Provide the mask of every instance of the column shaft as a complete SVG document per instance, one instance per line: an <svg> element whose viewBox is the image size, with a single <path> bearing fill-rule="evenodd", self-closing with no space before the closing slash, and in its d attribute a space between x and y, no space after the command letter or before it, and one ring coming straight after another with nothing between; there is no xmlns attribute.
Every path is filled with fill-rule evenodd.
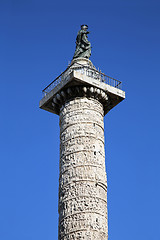
<svg viewBox="0 0 160 240"><path fill-rule="evenodd" d="M59 189L59 240L76 240L80 239L89 240L108 240L107 207L107 183L105 165L104 137L103 106L99 101L93 98L81 97L68 101L64 103L60 110L60 166Z"/></svg>

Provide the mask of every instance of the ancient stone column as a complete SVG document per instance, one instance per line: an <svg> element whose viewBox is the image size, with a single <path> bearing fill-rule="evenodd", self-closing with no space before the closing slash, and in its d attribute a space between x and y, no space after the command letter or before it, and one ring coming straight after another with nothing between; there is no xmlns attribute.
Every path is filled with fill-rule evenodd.
<svg viewBox="0 0 160 240"><path fill-rule="evenodd" d="M76 97L64 103L60 110L60 167L59 190L59 240L80 239L89 239L102 240L107 239L107 235L108 231L107 226L107 184L105 166L104 137L104 126L103 119L104 113L103 106L98 100L93 97L88 88L88 94L83 97Z"/></svg>
<svg viewBox="0 0 160 240"><path fill-rule="evenodd" d="M40 107L46 110L59 115L60 135L60 165L59 188L59 240L108 240L107 204L107 182L105 166L104 135L104 124L103 119L105 115L109 111L121 101L125 98L125 93L118 88L120 82L112 78L107 77L96 70L91 61L81 58L72 62L71 66L67 68L65 72L42 91L45 95L40 102Z"/></svg>

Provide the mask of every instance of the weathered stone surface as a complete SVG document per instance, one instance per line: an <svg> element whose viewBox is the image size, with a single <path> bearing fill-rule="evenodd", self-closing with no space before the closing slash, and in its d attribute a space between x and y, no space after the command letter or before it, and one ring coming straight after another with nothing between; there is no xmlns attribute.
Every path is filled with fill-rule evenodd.
<svg viewBox="0 0 160 240"><path fill-rule="evenodd" d="M107 181L105 167L104 136L104 125L103 121L104 113L103 105L96 97L92 98L93 94L88 96L74 97L73 99L69 99L63 103L60 109L60 166L59 189L59 240L76 240L80 239L89 240L106 240L108 237L107 210Z"/></svg>

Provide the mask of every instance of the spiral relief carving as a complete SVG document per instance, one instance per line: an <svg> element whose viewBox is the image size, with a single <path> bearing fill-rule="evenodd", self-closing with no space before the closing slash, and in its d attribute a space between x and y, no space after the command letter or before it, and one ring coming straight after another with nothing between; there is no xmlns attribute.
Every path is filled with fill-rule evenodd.
<svg viewBox="0 0 160 240"><path fill-rule="evenodd" d="M76 240L80 239L89 240L104 240L108 239L107 208L107 182L105 166L104 137L104 127L103 118L104 114L103 105L103 101L108 101L108 97L104 92L94 88L93 87L89 88L86 86L78 86L77 88L73 87L62 91L53 99L53 103L59 108L60 116L60 166L59 189L59 240Z"/></svg>

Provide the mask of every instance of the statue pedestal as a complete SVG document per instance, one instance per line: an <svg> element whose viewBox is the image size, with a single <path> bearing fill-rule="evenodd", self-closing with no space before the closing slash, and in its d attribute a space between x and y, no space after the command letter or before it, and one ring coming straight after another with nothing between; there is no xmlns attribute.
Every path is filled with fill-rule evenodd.
<svg viewBox="0 0 160 240"><path fill-rule="evenodd" d="M76 58L71 61L71 66L73 64L74 65L76 63L80 64L84 66L92 67L93 69L93 64L92 63L89 59L85 58Z"/></svg>

